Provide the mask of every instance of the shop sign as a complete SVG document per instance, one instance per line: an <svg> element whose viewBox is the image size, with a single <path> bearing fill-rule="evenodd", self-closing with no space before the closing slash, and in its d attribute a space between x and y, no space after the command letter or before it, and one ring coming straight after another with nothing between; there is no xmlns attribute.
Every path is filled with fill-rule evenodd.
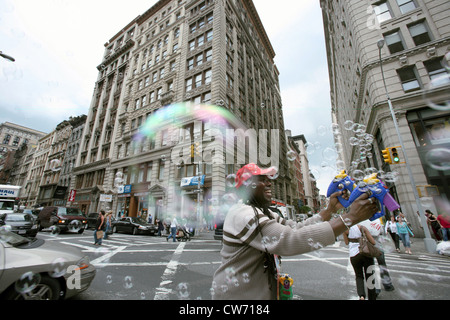
<svg viewBox="0 0 450 320"><path fill-rule="evenodd" d="M100 197L100 201L103 202L112 202L112 195L105 194L101 194Z"/></svg>
<svg viewBox="0 0 450 320"><path fill-rule="evenodd" d="M194 186L198 186L200 181L200 185L203 186L204 184L205 179L205 175L200 176L190 177L182 178L181 181L180 185L181 187Z"/></svg>
<svg viewBox="0 0 450 320"><path fill-rule="evenodd" d="M132 185L123 185L118 187L118 194L131 193Z"/></svg>
<svg viewBox="0 0 450 320"><path fill-rule="evenodd" d="M72 189L69 194L68 202L69 200L69 202L73 202L75 199L76 194L76 190Z"/></svg>

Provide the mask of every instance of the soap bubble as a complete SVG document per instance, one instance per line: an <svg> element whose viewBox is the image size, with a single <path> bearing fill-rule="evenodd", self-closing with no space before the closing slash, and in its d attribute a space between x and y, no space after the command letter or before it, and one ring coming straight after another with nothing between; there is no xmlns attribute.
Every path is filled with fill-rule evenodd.
<svg viewBox="0 0 450 320"><path fill-rule="evenodd" d="M123 287L126 289L131 289L133 286L133 278L130 276L125 276L123 283Z"/></svg>
<svg viewBox="0 0 450 320"><path fill-rule="evenodd" d="M177 296L180 300L185 300L189 298L190 294L190 289L188 284L184 282L177 284L176 292Z"/></svg>
<svg viewBox="0 0 450 320"><path fill-rule="evenodd" d="M51 226L50 229L50 235L54 236L58 236L59 235L61 231L59 227L57 226Z"/></svg>
<svg viewBox="0 0 450 320"><path fill-rule="evenodd" d="M348 131L353 130L353 128L355 125L355 124L352 120L348 120L344 122L344 129Z"/></svg>
<svg viewBox="0 0 450 320"><path fill-rule="evenodd" d="M352 176L353 179L357 181L362 181L364 179L365 175L363 171L361 170L354 170Z"/></svg>
<svg viewBox="0 0 450 320"><path fill-rule="evenodd" d="M267 176L270 180L274 180L278 178L279 174L279 171L277 167L270 167L275 170L275 173L271 175L267 175Z"/></svg>
<svg viewBox="0 0 450 320"><path fill-rule="evenodd" d="M64 276L65 272L66 274L66 269L65 264L68 262L63 258L56 258L52 263L52 267L51 265L52 271L48 273L51 277L58 278Z"/></svg>
<svg viewBox="0 0 450 320"><path fill-rule="evenodd" d="M450 168L450 149L444 148L437 148L429 151L427 153L425 157L426 162L428 166L435 170L442 171L449 170Z"/></svg>
<svg viewBox="0 0 450 320"><path fill-rule="evenodd" d="M324 149L322 153L324 159L329 160L336 160L338 157L338 155L335 149L328 147Z"/></svg>
<svg viewBox="0 0 450 320"><path fill-rule="evenodd" d="M77 232L81 230L83 225L82 226L82 222L79 220L73 220L69 223L68 228L68 230L73 232Z"/></svg>
<svg viewBox="0 0 450 320"><path fill-rule="evenodd" d="M40 282L41 278L40 274L29 271L21 275L21 276L15 283L15 289L18 293L23 294L29 293L30 292L34 290Z"/></svg>
<svg viewBox="0 0 450 320"><path fill-rule="evenodd" d="M354 146L358 146L360 143L359 139L356 137L351 137L349 140L350 145Z"/></svg>
<svg viewBox="0 0 450 320"><path fill-rule="evenodd" d="M442 63L444 67L447 71L450 71L450 51L446 53L442 61Z"/></svg>
<svg viewBox="0 0 450 320"><path fill-rule="evenodd" d="M51 171L56 172L60 171L61 169L61 161L58 159L53 159L52 161L51 159L49 166L51 170Z"/></svg>
<svg viewBox="0 0 450 320"><path fill-rule="evenodd" d="M236 176L235 174L229 174L226 178L226 185L231 188L236 186L236 180L235 182Z"/></svg>
<svg viewBox="0 0 450 320"><path fill-rule="evenodd" d="M438 111L450 111L450 100L447 95L444 100L438 95L436 95L436 91L443 89L450 83L450 74L444 74L432 79L426 90L423 91L423 97L427 105L431 108Z"/></svg>
<svg viewBox="0 0 450 320"><path fill-rule="evenodd" d="M292 162L296 160L295 159L297 158L297 155L295 151L291 150L290 149L287 153L287 157L288 161Z"/></svg>

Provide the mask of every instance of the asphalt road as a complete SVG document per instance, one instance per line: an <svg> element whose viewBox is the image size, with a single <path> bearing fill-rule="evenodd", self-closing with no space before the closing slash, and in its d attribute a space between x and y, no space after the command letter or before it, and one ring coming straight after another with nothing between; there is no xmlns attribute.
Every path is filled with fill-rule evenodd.
<svg viewBox="0 0 450 320"><path fill-rule="evenodd" d="M46 232L40 232L37 236L49 241L57 241L64 244L77 247L90 257L91 261L97 268L97 274L89 289L72 299L75 300L211 300L212 275L220 263L221 242L212 239L212 234L205 234L194 238L188 242L167 242L165 237L139 235L135 236L121 233L114 234L100 246L93 246L93 230L86 230L82 235L66 233L54 236ZM290 257L282 257L282 271L290 274L294 280L294 300L357 300L356 287L353 270L349 261L347 248L338 242L334 246L330 246L311 253ZM386 254L386 262L396 290L388 292L382 289L378 300L408 300L412 299L431 300L442 300L450 298L450 258L433 254L421 254L409 255L393 252Z"/></svg>

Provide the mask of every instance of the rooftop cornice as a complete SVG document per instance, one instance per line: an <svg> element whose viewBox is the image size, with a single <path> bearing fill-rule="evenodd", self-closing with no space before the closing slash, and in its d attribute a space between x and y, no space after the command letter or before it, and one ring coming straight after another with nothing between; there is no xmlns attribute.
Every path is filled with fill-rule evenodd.
<svg viewBox="0 0 450 320"><path fill-rule="evenodd" d="M242 0L242 3L249 13L254 25L255 25L257 31L271 59L274 59L275 55L275 53L263 25L252 0Z"/></svg>

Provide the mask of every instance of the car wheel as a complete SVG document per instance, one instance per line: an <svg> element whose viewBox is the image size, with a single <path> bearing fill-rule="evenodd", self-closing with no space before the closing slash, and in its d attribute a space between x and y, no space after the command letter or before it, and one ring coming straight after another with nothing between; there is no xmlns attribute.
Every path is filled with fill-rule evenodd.
<svg viewBox="0 0 450 320"><path fill-rule="evenodd" d="M46 276L42 276L39 284L31 291L27 293L21 293L15 290L14 285L10 287L8 291L4 297L8 300L58 300L60 297L60 293L61 289L59 281L57 279Z"/></svg>
<svg viewBox="0 0 450 320"><path fill-rule="evenodd" d="M83 228L79 230L78 233L79 234L83 234L83 233L85 229Z"/></svg>

